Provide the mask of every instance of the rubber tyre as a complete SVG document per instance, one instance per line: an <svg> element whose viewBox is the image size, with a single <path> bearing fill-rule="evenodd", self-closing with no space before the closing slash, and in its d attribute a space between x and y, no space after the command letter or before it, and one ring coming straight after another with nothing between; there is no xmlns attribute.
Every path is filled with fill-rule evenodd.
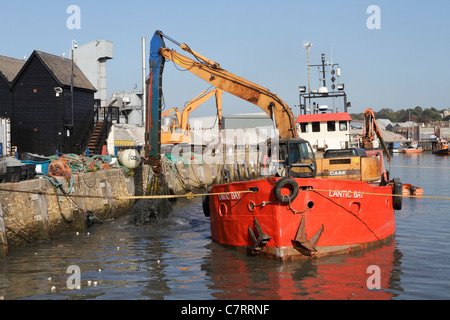
<svg viewBox="0 0 450 320"><path fill-rule="evenodd" d="M202 204L203 210L203 214L204 212L205 217L210 217L209 199L209 197L211 196L203 196Z"/></svg>
<svg viewBox="0 0 450 320"><path fill-rule="evenodd" d="M294 200L297 196L299 192L299 187L297 183L293 178L289 177L285 177L279 180L278 180L274 187L274 193L277 200L282 203L288 203L294 201ZM282 196L281 191L286 185L290 185L292 189L290 194L287 196Z"/></svg>
<svg viewBox="0 0 450 320"><path fill-rule="evenodd" d="M393 199L393 206L394 210L401 210L402 206L402 196L403 192L402 187L402 183L401 183L399 178L395 178L393 179L394 183L393 194L396 195L402 195L400 196L394 196Z"/></svg>

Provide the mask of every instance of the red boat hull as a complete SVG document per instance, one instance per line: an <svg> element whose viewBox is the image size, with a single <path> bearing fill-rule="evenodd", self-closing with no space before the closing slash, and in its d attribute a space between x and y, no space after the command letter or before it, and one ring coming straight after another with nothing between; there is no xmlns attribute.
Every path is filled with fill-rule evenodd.
<svg viewBox="0 0 450 320"><path fill-rule="evenodd" d="M393 186L374 186L362 181L311 179L294 179L300 190L295 198L289 203L282 203L277 199L274 189L275 185L280 178L269 178L269 179L235 182L212 186L211 193L228 193L209 196L209 208L212 239L219 243L247 251L251 250L255 245L250 229L256 233L258 229L270 236L270 240L258 251L258 255L271 257L280 260L298 259L346 252L382 243L392 238L395 231L395 216L393 206ZM315 245L315 250L306 250L294 240L301 228L302 217L305 236L309 239L320 233L318 240ZM282 193L290 193L288 186L283 188ZM247 190L258 190L252 193L239 193Z"/></svg>

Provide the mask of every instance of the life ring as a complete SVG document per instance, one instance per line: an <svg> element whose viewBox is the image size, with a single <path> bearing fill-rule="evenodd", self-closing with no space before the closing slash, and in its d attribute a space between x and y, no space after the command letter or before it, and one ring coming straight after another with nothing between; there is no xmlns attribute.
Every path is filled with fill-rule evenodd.
<svg viewBox="0 0 450 320"><path fill-rule="evenodd" d="M297 196L299 192L299 187L297 183L293 178L289 177L283 177L282 179L278 180L274 187L274 193L277 200L282 203L288 203L293 201ZM282 195L281 191L285 186L289 186L291 187L291 191L289 195Z"/></svg>
<svg viewBox="0 0 450 320"><path fill-rule="evenodd" d="M403 188L402 183L401 183L399 178L395 178L393 179L394 185L393 190L393 194L397 196L393 196L393 206L394 210L401 210L402 206L402 202Z"/></svg>

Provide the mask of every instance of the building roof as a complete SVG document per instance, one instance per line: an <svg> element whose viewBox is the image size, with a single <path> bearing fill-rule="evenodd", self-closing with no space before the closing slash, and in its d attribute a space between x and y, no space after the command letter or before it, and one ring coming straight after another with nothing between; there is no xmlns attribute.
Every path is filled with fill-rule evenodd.
<svg viewBox="0 0 450 320"><path fill-rule="evenodd" d="M399 122L394 125L397 127L413 127L418 125L413 121L407 121L405 122Z"/></svg>
<svg viewBox="0 0 450 320"><path fill-rule="evenodd" d="M4 76L7 81L11 83L19 72L25 63L25 61L20 60L0 55L0 73Z"/></svg>
<svg viewBox="0 0 450 320"><path fill-rule="evenodd" d="M377 122L379 126L383 129L387 128L389 125L394 126L394 124L388 119L376 119Z"/></svg>
<svg viewBox="0 0 450 320"><path fill-rule="evenodd" d="M28 60L25 65L26 65L31 61L34 56L38 57L38 58L55 78L62 86L71 86L72 64L72 60L68 59L58 56L35 50L32 54ZM73 73L74 74L73 83L74 87L77 88L84 89L92 91L97 91L96 89L84 74L78 66L74 62ZM25 67L19 72L21 73L27 67Z"/></svg>
<svg viewBox="0 0 450 320"><path fill-rule="evenodd" d="M349 114L345 112L343 113L331 113L313 114L299 115L296 121L296 123L316 122L335 121L343 121L347 120L350 121L352 120Z"/></svg>

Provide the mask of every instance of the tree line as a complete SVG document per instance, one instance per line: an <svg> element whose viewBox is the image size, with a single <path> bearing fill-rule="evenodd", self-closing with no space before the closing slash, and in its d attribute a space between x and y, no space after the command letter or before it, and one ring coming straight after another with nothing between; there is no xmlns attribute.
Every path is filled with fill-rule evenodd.
<svg viewBox="0 0 450 320"><path fill-rule="evenodd" d="M378 119L388 119L393 123L400 122L413 121L417 123L427 123L437 121L450 121L450 115L442 119L442 114L444 110L439 111L435 108L432 107L423 109L422 107L418 106L417 107L408 109L404 109L396 111L389 108L384 108L379 111L374 110L375 118ZM357 114L350 114L353 120L363 120L363 113Z"/></svg>

